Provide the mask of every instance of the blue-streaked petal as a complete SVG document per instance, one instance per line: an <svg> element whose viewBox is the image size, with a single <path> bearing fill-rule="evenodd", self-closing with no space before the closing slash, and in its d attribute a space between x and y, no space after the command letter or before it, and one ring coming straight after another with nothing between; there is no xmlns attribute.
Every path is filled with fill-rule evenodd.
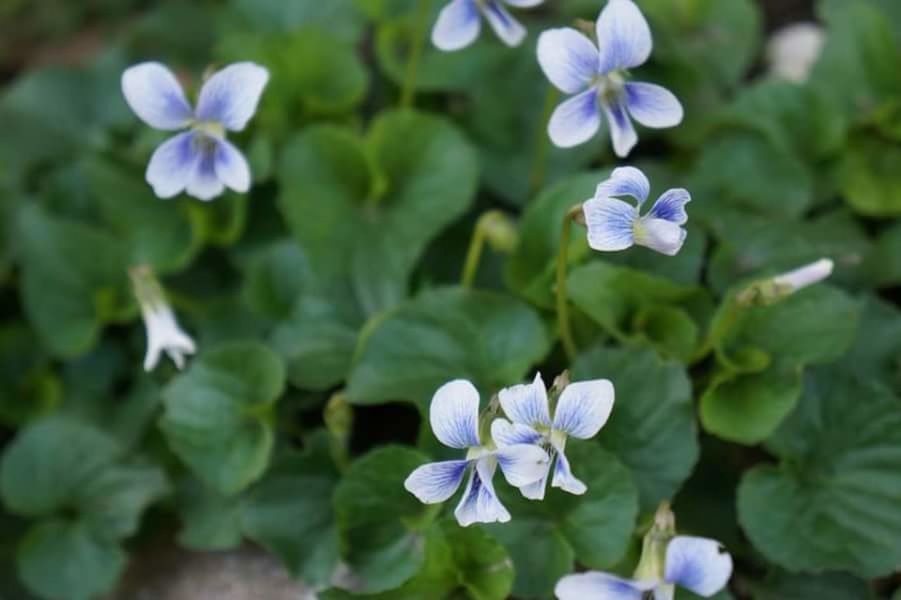
<svg viewBox="0 0 901 600"><path fill-rule="evenodd" d="M548 131L550 138L555 145L562 148L573 147L586 142L596 134L601 124L597 92L593 87L583 92L570 98L559 105L552 114L548 126Z"/></svg>
<svg viewBox="0 0 901 600"><path fill-rule="evenodd" d="M429 504L444 502L454 494L459 487L469 461L465 460L453 460L426 464L419 467L412 472L405 481L404 488L424 503Z"/></svg>
<svg viewBox="0 0 901 600"><path fill-rule="evenodd" d="M635 120L647 127L656 128L664 128L673 127L681 123L684 113L682 105L673 93L661 86L649 83L629 82L624 85L627 109Z"/></svg>
<svg viewBox="0 0 901 600"><path fill-rule="evenodd" d="M650 191L650 182L643 172L634 167L627 166L614 169L608 179L601 182L596 189L595 198L601 198L623 196L630 196L636 199L639 207L646 201Z"/></svg>
<svg viewBox="0 0 901 600"><path fill-rule="evenodd" d="M601 106L607 119L609 126L611 139L615 154L621 158L625 158L637 143L638 139L634 126L626 110L624 99L620 98L612 103L605 102L601 102Z"/></svg>
<svg viewBox="0 0 901 600"><path fill-rule="evenodd" d="M501 448L496 453L497 461L507 481L516 488L531 484L541 479L548 471L550 464L550 459L546 451L537 445L525 444L518 444Z"/></svg>
<svg viewBox="0 0 901 600"><path fill-rule="evenodd" d="M588 232L587 237L590 248L600 251L619 251L630 247L634 244L633 233L633 228L638 218L638 212L636 208L627 202L613 198L595 198L585 202L582 207Z"/></svg>
<svg viewBox="0 0 901 600"><path fill-rule="evenodd" d="M507 45L511 47L515 47L519 45L526 36L526 29L515 19L510 14L499 0L485 0L482 9L486 19L499 38Z"/></svg>
<svg viewBox="0 0 901 600"><path fill-rule="evenodd" d="M506 522L510 520L510 514L497 498L491 481L496 464L493 457L478 460L470 475L463 495L455 510L455 516L459 524L464 527L477 523Z"/></svg>
<svg viewBox="0 0 901 600"><path fill-rule="evenodd" d="M432 400L430 410L430 423L436 438L448 447L462 449L479 446L478 422L479 396L478 392L470 381L459 379L443 384L435 393Z"/></svg>
<svg viewBox="0 0 901 600"><path fill-rule="evenodd" d="M664 219L650 218L646 216L640 219L634 228L634 239L635 243L669 256L674 256L679 252L684 243L687 233L680 225Z"/></svg>
<svg viewBox="0 0 901 600"><path fill-rule="evenodd" d="M539 36L537 48L538 61L544 73L554 86L568 94L573 94L584 90L598 73L598 51L592 42L583 34L573 28L559 28L545 31Z"/></svg>
<svg viewBox="0 0 901 600"><path fill-rule="evenodd" d="M494 443L499 447L510 446L516 444L536 444L542 440L542 435L530 426L517 423L512 423L507 420L502 418L498 418L493 421L491 427L491 433Z"/></svg>
<svg viewBox="0 0 901 600"><path fill-rule="evenodd" d="M215 171L218 178L228 187L238 193L245 193L249 190L251 182L250 168L244 155L233 145L225 139L219 139L216 144L215 165Z"/></svg>
<svg viewBox="0 0 901 600"><path fill-rule="evenodd" d="M556 448L557 453L552 482L552 487L559 488L571 494L580 495L584 494L587 490L587 486L580 480L573 475L570 464L562 448Z"/></svg>
<svg viewBox="0 0 901 600"><path fill-rule="evenodd" d="M688 221L688 217L685 207L686 204L691 201L691 196L687 190L681 188L669 189L659 197L647 215L648 218L662 219L679 225L683 225Z"/></svg>
<svg viewBox="0 0 901 600"><path fill-rule="evenodd" d="M432 31L432 43L442 51L452 51L461 49L471 44L478 37L481 26L481 19L478 7L475 0L452 0L441 11Z"/></svg>
<svg viewBox="0 0 901 600"><path fill-rule="evenodd" d="M598 379L571 383L565 388L559 398L555 412L553 425L554 429L564 432L568 435L581 439L587 439L596 435L609 418L613 407L615 396L614 385L607 379Z"/></svg>
<svg viewBox="0 0 901 600"><path fill-rule="evenodd" d="M537 481L519 488L522 495L527 499L540 501L544 499L548 480L551 470L551 466L549 463L549 468L544 472L541 478Z"/></svg>
<svg viewBox="0 0 901 600"><path fill-rule="evenodd" d="M670 541L667 547L665 566L665 581L682 587L704 597L710 597L725 587L731 575L733 567L731 556L723 546L715 540L700 537L678 536Z"/></svg>
<svg viewBox="0 0 901 600"><path fill-rule="evenodd" d="M154 62L144 62L126 69L121 77L121 85L126 101L139 118L152 127L163 130L174 130L186 127L193 115L191 107L185 96L183 89L172 72L162 64Z"/></svg>
<svg viewBox="0 0 901 600"><path fill-rule="evenodd" d="M503 0L507 5L516 7L521 8L529 8L537 6L542 4L545 0Z"/></svg>
<svg viewBox="0 0 901 600"><path fill-rule="evenodd" d="M212 75L202 87L199 97L196 116L198 120L206 122L216 122L233 131L242 131L255 113L263 91L269 79L269 73L266 68L251 62L243 62L230 65Z"/></svg>
<svg viewBox="0 0 901 600"><path fill-rule="evenodd" d="M501 390L498 394L498 399L502 408L507 416L514 422L530 426L543 425L550 425L551 421L549 411L546 387L539 372L535 377L532 383L515 385Z"/></svg>
<svg viewBox="0 0 901 600"><path fill-rule="evenodd" d="M656 587L653 583L628 580L601 572L590 571L582 573L564 576L557 584L555 588L555 594L559 600L642 600L644 593Z"/></svg>
<svg viewBox="0 0 901 600"><path fill-rule="evenodd" d="M146 180L152 187L155 194L161 198L171 198L185 190L193 174L200 157L192 132L185 132L171 138L159 146L152 155L146 171Z"/></svg>
<svg viewBox="0 0 901 600"><path fill-rule="evenodd" d="M192 196L203 201L209 201L221 195L225 190L225 186L216 173L216 140L195 138L195 142L199 147L199 158L189 179L186 192ZM199 136L203 134L195 134Z"/></svg>
<svg viewBox="0 0 901 600"><path fill-rule="evenodd" d="M649 26L638 7L630 0L610 0L601 12L596 25L596 30L600 56L600 68L602 73L608 73L615 70L637 67L647 61L652 51L652 39Z"/></svg>

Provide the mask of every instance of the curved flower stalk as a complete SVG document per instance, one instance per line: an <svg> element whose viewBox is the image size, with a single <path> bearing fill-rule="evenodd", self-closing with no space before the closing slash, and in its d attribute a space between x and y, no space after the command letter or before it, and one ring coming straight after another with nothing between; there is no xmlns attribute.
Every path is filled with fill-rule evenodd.
<svg viewBox="0 0 901 600"><path fill-rule="evenodd" d="M158 147L152 156L145 177L159 198L172 198L183 191L201 200L210 200L222 194L226 187L240 193L248 192L251 182L250 168L244 155L226 139L226 131L242 131L256 111L258 103L270 75L264 67L249 62L235 63L213 74L205 83L200 92L196 109L192 109L181 86L170 70L160 63L146 62L128 68L122 75L122 90L128 104L140 119L152 127L165 131L188 130L174 136Z"/></svg>
<svg viewBox="0 0 901 600"><path fill-rule="evenodd" d="M163 290L149 267L141 266L132 268L129 273L132 280L134 293L140 305L147 335L147 349L144 362L144 370L150 372L156 367L163 352L167 354L179 370L185 365L185 357L195 353L196 347L193 339L180 328L173 312L166 300Z"/></svg>
<svg viewBox="0 0 901 600"><path fill-rule="evenodd" d="M455 51L470 45L477 39L481 29L482 16L503 42L512 47L518 46L524 39L527 33L524 27L510 15L505 5L524 8L540 5L545 0L451 0L441 11L432 31L432 42L438 49L445 51Z"/></svg>
<svg viewBox="0 0 901 600"><path fill-rule="evenodd" d="M632 119L650 128L666 128L678 125L683 119L683 109L677 98L667 89L654 84L628 81L628 70L644 64L652 52L652 37L647 21L632 0L609 0L596 21L596 44L579 31L571 28L552 29L541 34L538 41L537 56L544 73L554 86L571 97L558 106L550 118L548 132L553 143L559 147L571 147L589 141L601 127L603 113L609 127L614 150L617 156L626 157L638 141Z"/></svg>
<svg viewBox="0 0 901 600"><path fill-rule="evenodd" d="M552 418L546 387L539 372L531 384L520 384L500 391L498 397L502 408L512 422L502 418L493 421L491 431L495 443L502 448L519 444L535 444L545 448L551 453L554 471L551 485L573 494L584 494L587 490L586 484L574 476L565 454L565 445L569 436L581 439L593 438L608 420L614 404L614 388L611 382L604 379L570 383L562 389ZM541 479L533 483L519 487L522 494L529 499L540 500L544 498L547 480L552 466L549 462Z"/></svg>
<svg viewBox="0 0 901 600"><path fill-rule="evenodd" d="M601 251L614 251L623 250L635 245L641 245L670 256L677 254L685 241L687 232L683 227L688 218L685 206L691 199L689 192L682 188L671 189L663 193L645 215L640 215L640 209L649 196L650 185L646 176L635 167L621 167L614 170L609 178L598 186L594 197L583 204L583 211L588 233L588 243L593 249ZM636 206L615 197L618 196L632 196L637 202Z"/></svg>
<svg viewBox="0 0 901 600"><path fill-rule="evenodd" d="M634 579L627 579L610 574L593 571L565 576L556 584L555 593L559 600L645 600L673 600L676 585L703 597L711 597L724 588L731 576L733 566L731 556L719 542L706 538L675 535L674 519L668 505L664 503L658 510L654 525L644 539L642 554Z"/></svg>
<svg viewBox="0 0 901 600"><path fill-rule="evenodd" d="M507 522L512 517L497 497L492 480L498 464L509 483L517 487L526 486L540 479L547 469L549 458L546 452L538 446L523 443L497 448L489 442L483 445L479 432L479 395L472 383L466 380L455 380L441 386L433 397L430 408L430 423L435 436L448 447L467 451L464 459L429 463L415 469L405 481L405 488L422 502L428 504L443 502L453 496L468 470L469 478L455 513L458 523L464 527L477 522Z"/></svg>

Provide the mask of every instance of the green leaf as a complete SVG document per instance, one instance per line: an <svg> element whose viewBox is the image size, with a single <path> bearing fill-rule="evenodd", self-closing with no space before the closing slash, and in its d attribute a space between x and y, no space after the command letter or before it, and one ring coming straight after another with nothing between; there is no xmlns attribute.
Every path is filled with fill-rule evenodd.
<svg viewBox="0 0 901 600"><path fill-rule="evenodd" d="M898 221L880 233L871 251L866 257L862 267L867 275L867 279L874 287L883 288L901 285L901 221Z"/></svg>
<svg viewBox="0 0 901 600"><path fill-rule="evenodd" d="M517 574L514 586L514 596L529 598L551 596L553 585L560 577L574 570L573 563L564 564L566 556L574 556L577 562L591 569L608 569L622 557L631 538L638 510L638 493L627 468L612 455L595 444L572 440L565 448L574 473L587 484L588 490L585 495L577 496L549 487L545 498L541 503L525 500L516 489L499 485L499 493L515 520L510 523L523 522L518 528L507 530L508 524L490 525L487 529L506 546L513 560ZM554 540L543 543L536 543L535 530Z"/></svg>
<svg viewBox="0 0 901 600"><path fill-rule="evenodd" d="M316 273L326 285L336 280L348 282L360 307L369 315L395 304L405 296L408 277L430 240L466 211L472 201L477 180L477 165L473 152L460 133L440 118L409 111L384 114L374 121L365 140L344 129L328 126L310 127L298 136L287 147L282 160L280 208L290 228L308 255Z"/></svg>
<svg viewBox="0 0 901 600"><path fill-rule="evenodd" d="M248 305L259 315L275 319L285 318L289 315L295 303L309 285L311 277L309 264L303 250L292 240L286 239L271 242L254 253L246 263L242 294Z"/></svg>
<svg viewBox="0 0 901 600"><path fill-rule="evenodd" d="M335 489L334 502L341 554L361 581L363 592L378 592L397 587L417 573L424 561L424 530L433 521L436 512L433 507L424 506L411 494L404 489L403 482L414 469L427 461L425 455L408 448L393 446L374 450L353 463Z"/></svg>
<svg viewBox="0 0 901 600"><path fill-rule="evenodd" d="M846 147L841 168L841 188L848 204L856 213L873 217L891 217L901 215L901 178L898 174L901 167L901 153L896 142L887 141L867 132L863 132L853 136Z"/></svg>
<svg viewBox="0 0 901 600"><path fill-rule="evenodd" d="M800 406L768 442L768 448L780 458L779 465L760 465L746 473L739 488L738 500L739 520L754 546L769 560L791 571L845 570L868 579L893 572L901 558L901 549L895 541L901 537L901 521L896 500L901 494L901 474L895 466L901 456L901 403L889 390L877 384L853 379L832 368L820 370L808 379Z"/></svg>
<svg viewBox="0 0 901 600"><path fill-rule="evenodd" d="M610 265L600 261L593 261L572 271L567 279L567 293L574 304L620 342L652 346L665 355L689 361L698 344L700 325L691 317L695 315L705 320L712 310L710 298L702 288L678 284L631 269Z"/></svg>
<svg viewBox="0 0 901 600"><path fill-rule="evenodd" d="M261 102L258 117L260 128L274 135L293 130L309 115L339 115L347 113L361 103L366 93L368 76L351 43L337 39L330 31L334 29L333 24L323 24L329 30L306 27L282 34L257 34L239 33L226 37L219 46L218 53L224 60L252 60L265 64L271 73L271 78ZM346 21L346 15L337 21Z"/></svg>
<svg viewBox="0 0 901 600"><path fill-rule="evenodd" d="M178 376L164 390L165 413L160 420L160 426L172 450L204 481L225 495L238 492L260 477L268 464L273 442L274 404L282 392L284 384L284 367L278 356L265 346L251 342L238 342L206 350L185 373Z"/></svg>
<svg viewBox="0 0 901 600"><path fill-rule="evenodd" d="M224 496L201 481L187 474L179 484L178 505L182 526L177 538L180 545L191 550L225 550L239 547L243 538L241 524L242 496Z"/></svg>
<svg viewBox="0 0 901 600"><path fill-rule="evenodd" d="M94 534L104 538L116 540L131 536L137 532L141 515L145 508L168 493L169 489L164 472L158 467L145 462L134 461L123 464L119 464L108 467L83 484L82 489L78 490L78 505L82 507L80 513L82 519Z"/></svg>
<svg viewBox="0 0 901 600"><path fill-rule="evenodd" d="M127 251L120 242L107 233L84 224L52 218L33 205L20 211L18 222L22 256L23 279L20 291L26 313L45 346L59 356L72 357L86 352L96 341L103 324L115 317L131 299L127 284Z"/></svg>
<svg viewBox="0 0 901 600"><path fill-rule="evenodd" d="M820 600L873 600L873 595L864 581L843 573L827 573L819 575L801 574L790 574L782 572L770 577L764 582L753 587L752 596L755 600L807 600L813 598Z"/></svg>
<svg viewBox="0 0 901 600"><path fill-rule="evenodd" d="M692 396L692 386L684 367L678 363L661 360L652 350L630 350L598 347L580 355L571 368L574 381L609 377L615 385L616 402L610 419L598 435L601 444L616 455L630 470L640 492L642 512L650 512L663 500L672 499L692 471L699 457L699 448Z"/></svg>
<svg viewBox="0 0 901 600"><path fill-rule="evenodd" d="M896 395L901 395L901 312L894 306L875 297L867 297L861 308L861 322L854 342L842 360L844 368L866 381L879 381L895 391Z"/></svg>
<svg viewBox="0 0 901 600"><path fill-rule="evenodd" d="M11 426L19 426L39 416L50 412L61 403L63 391L59 378L51 368L49 358L40 346L33 331L22 322L15 321L0 325L0 421Z"/></svg>
<svg viewBox="0 0 901 600"><path fill-rule="evenodd" d="M326 2L284 2L280 0L231 0L230 5L234 13L236 28L245 30L250 26L261 31L274 32L293 32L300 28L312 26L327 29L334 37L347 42L355 42L362 32L364 24L364 14L358 9L356 0L330 0Z"/></svg>
<svg viewBox="0 0 901 600"><path fill-rule="evenodd" d="M89 600L110 591L124 569L126 560L125 554L115 543L96 537L83 523L54 519L41 522L30 530L20 545L17 557L19 575L29 590L48 600Z"/></svg>
<svg viewBox="0 0 901 600"><path fill-rule="evenodd" d="M396 400L405 400L415 403L426 413L434 390L454 378L468 378L484 393L494 393L501 387L520 381L532 365L542 359L549 350L549 342L545 328L538 315L527 305L510 297L495 293L454 288L429 290L384 317L365 335L348 382L348 396L352 403L374 404Z"/></svg>

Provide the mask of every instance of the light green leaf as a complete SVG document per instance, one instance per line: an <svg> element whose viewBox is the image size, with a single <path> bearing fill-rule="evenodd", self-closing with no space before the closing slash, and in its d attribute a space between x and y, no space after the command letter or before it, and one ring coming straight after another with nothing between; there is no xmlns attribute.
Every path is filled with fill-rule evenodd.
<svg viewBox="0 0 901 600"><path fill-rule="evenodd" d="M364 24L364 13L358 8L356 0L329 0L325 2L286 2L279 0L231 0L230 5L233 12L236 26L239 30L246 31L249 26L265 32L293 32L298 29L311 26L326 29L335 37L347 42L356 42L362 32Z"/></svg>
<svg viewBox="0 0 901 600"><path fill-rule="evenodd" d="M257 314L274 319L287 317L295 303L301 295L309 286L311 277L309 264L303 251L293 240L285 239L272 242L255 252L246 263L242 295L247 303Z"/></svg>
<svg viewBox="0 0 901 600"><path fill-rule="evenodd" d="M260 477L267 466L273 443L274 404L282 392L284 384L284 367L278 356L265 346L250 342L238 342L206 350L185 373L175 378L164 391L165 412L160 421L160 426L172 450L204 481L225 495L238 492Z"/></svg>
<svg viewBox="0 0 901 600"><path fill-rule="evenodd" d="M652 350L628 350L598 347L579 356L573 365L572 376L573 381L603 378L610 379L616 388L616 400L611 418L598 435L600 444L615 454L630 469L641 496L641 507L644 512L650 512L663 500L671 499L691 473L700 454L692 398L692 386L684 367L672 361L662 361Z"/></svg>
<svg viewBox="0 0 901 600"><path fill-rule="evenodd" d="M853 136L846 147L841 168L841 183L842 191L849 206L856 212L866 216L877 217L889 217L901 215L901 178L898 174L901 167L901 152L896 143L881 139L870 132L862 132Z"/></svg>
<svg viewBox="0 0 901 600"><path fill-rule="evenodd" d="M819 370L805 381L806 387L801 403L768 443L768 448L780 458L779 465L760 465L746 473L738 490L739 520L754 546L769 560L791 571L845 570L869 578L891 573L901 561L901 547L896 543L901 535L901 520L896 501L901 494L901 474L896 467L901 456L901 403L889 390L877 384L855 380L831 368Z"/></svg>
<svg viewBox="0 0 901 600"><path fill-rule="evenodd" d="M348 396L352 403L373 404L397 400L405 400L415 403L426 413L433 391L451 379L467 378L486 394L497 392L499 388L520 381L532 365L542 359L549 350L549 341L543 324L534 310L518 300L496 293L455 288L429 290L403 305L378 322L365 336L349 379Z"/></svg>
<svg viewBox="0 0 901 600"><path fill-rule="evenodd" d="M762 583L753 587L752 596L754 600L808 600L814 598L818 600L873 600L873 595L865 581L843 573L827 573L819 575L803 574L792 574L779 572Z"/></svg>

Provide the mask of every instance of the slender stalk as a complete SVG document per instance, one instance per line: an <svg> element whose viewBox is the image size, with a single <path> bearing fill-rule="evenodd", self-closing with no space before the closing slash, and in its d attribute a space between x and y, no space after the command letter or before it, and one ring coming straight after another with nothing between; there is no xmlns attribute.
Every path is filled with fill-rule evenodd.
<svg viewBox="0 0 901 600"><path fill-rule="evenodd" d="M463 288L471 288L475 279L484 245L486 236L485 229L482 225L483 221L480 217L474 230L468 249L460 281Z"/></svg>
<svg viewBox="0 0 901 600"><path fill-rule="evenodd" d="M411 108L415 97L415 91L420 59L425 42L425 33L431 0L419 0L415 20L414 28L412 33L410 51L406 67L406 71L403 83L400 103L402 108Z"/></svg>
<svg viewBox="0 0 901 600"><path fill-rule="evenodd" d="M530 191L532 195L541 189L544 183L547 167L547 160L549 148L549 136L547 132L547 126L557 101L559 97L559 93L555 87L549 86L546 97L542 120L543 125L538 134L535 144L530 172Z"/></svg>
<svg viewBox="0 0 901 600"><path fill-rule="evenodd" d="M572 223L581 212L581 205L576 205L567 212L563 220L556 266L556 307L561 340L565 352L569 360L575 359L578 351L575 343L570 320L566 286L569 242Z"/></svg>
<svg viewBox="0 0 901 600"><path fill-rule="evenodd" d="M484 246L487 241L498 252L512 252L517 242L517 235L515 227L505 214L498 210L489 210L481 215L476 223L466 256L461 276L461 286L465 288L471 288L475 280Z"/></svg>

